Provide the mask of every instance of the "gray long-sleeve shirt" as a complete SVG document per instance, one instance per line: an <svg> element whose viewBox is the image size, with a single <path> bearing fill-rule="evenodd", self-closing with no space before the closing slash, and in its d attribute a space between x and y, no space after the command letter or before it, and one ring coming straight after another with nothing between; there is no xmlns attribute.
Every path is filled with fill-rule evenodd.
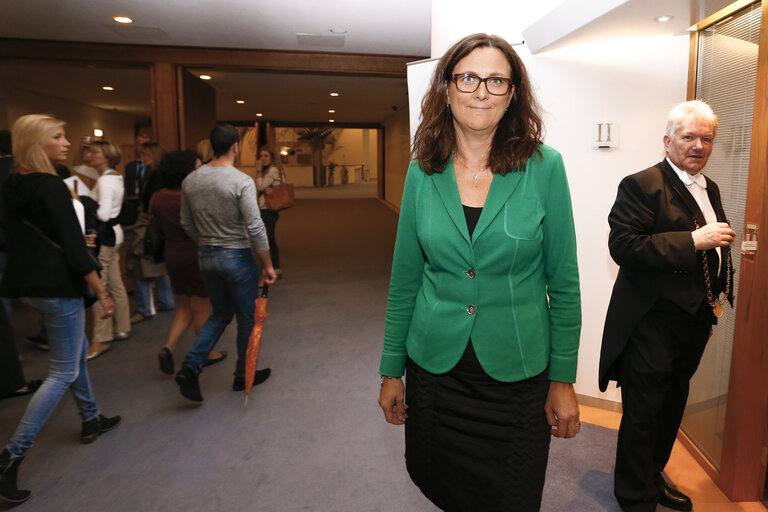
<svg viewBox="0 0 768 512"><path fill-rule="evenodd" d="M188 175L182 183L181 224L186 233L200 246L208 245L226 248L250 248L257 253L269 250L265 227L260 215L255 184L251 178L233 167L215 167L204 165Z"/></svg>

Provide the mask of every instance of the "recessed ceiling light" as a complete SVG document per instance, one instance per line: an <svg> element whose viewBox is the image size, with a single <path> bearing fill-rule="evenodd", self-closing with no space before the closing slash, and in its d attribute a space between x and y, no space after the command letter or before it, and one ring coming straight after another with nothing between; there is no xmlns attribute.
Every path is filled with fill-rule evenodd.
<svg viewBox="0 0 768 512"><path fill-rule="evenodd" d="M339 95L339 93L337 92L332 92L331 91L330 96L334 97L338 97Z"/></svg>
<svg viewBox="0 0 768 512"><path fill-rule="evenodd" d="M669 21L673 18L673 16L667 15L661 15L663 16L656 17L655 20L656 21L661 23Z"/></svg>
<svg viewBox="0 0 768 512"><path fill-rule="evenodd" d="M236 100L236 103L239 104L245 104L245 100Z"/></svg>
<svg viewBox="0 0 768 512"><path fill-rule="evenodd" d="M337 112L333 109L330 109L329 108L328 113L334 113Z"/></svg>
<svg viewBox="0 0 768 512"><path fill-rule="evenodd" d="M258 117L262 117L264 115L261 113L256 113L257 118Z"/></svg>
<svg viewBox="0 0 768 512"><path fill-rule="evenodd" d="M211 80L212 77L209 75L205 74L201 74L200 76L199 74L199 78L203 80Z"/></svg>
<svg viewBox="0 0 768 512"><path fill-rule="evenodd" d="M346 34L347 32L347 30L343 28L331 28L330 31L331 33L336 34Z"/></svg>
<svg viewBox="0 0 768 512"><path fill-rule="evenodd" d="M107 91L113 91L114 89L114 87L110 86L102 86L102 90Z"/></svg>
<svg viewBox="0 0 768 512"><path fill-rule="evenodd" d="M112 18L115 22L123 24L130 24L134 22L131 18L123 16L116 16Z"/></svg>
<svg viewBox="0 0 768 512"><path fill-rule="evenodd" d="M103 135L103 131L100 129L94 129L94 136L98 137L102 137Z"/></svg>
<svg viewBox="0 0 768 512"><path fill-rule="evenodd" d="M333 119L329 119L330 124L331 123L333 123L336 121Z"/></svg>

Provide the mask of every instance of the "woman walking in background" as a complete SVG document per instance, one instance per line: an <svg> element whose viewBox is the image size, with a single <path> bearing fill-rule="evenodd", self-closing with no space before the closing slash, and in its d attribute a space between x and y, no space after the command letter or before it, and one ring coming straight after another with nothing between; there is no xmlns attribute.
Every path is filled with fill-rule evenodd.
<svg viewBox="0 0 768 512"><path fill-rule="evenodd" d="M184 178L201 165L199 156L194 150L169 152L163 159L158 170L162 188L155 193L151 199L149 209L152 223L165 237L164 259L174 292L181 300L181 304L177 310L165 345L158 354L160 368L162 372L171 375L175 372L173 354L181 336L191 324L196 336L210 315L211 305L200 272L197 255L197 246L181 227L180 215L181 207L181 185ZM223 360L227 355L227 351L211 351L204 367Z"/></svg>
<svg viewBox="0 0 768 512"><path fill-rule="evenodd" d="M109 341L127 339L131 329L129 303L121 272L119 249L123 242L123 231L117 220L122 206L124 191L123 178L115 169L121 158L120 149L114 144L104 140L91 143L85 153L85 163L99 172L100 176L90 196L98 203L97 217L99 222L97 242L99 246L98 259L102 267L100 280L113 298L115 306L114 322L112 318L101 319L104 310L98 302L93 305L94 317L94 328L93 339L88 351L87 359L94 359L110 349Z"/></svg>
<svg viewBox="0 0 768 512"><path fill-rule="evenodd" d="M47 332L51 357L48 375L29 403L16 431L0 455L0 499L14 503L26 501L31 495L30 491L17 489L18 468L32 445L37 434L56 407L67 388L71 391L82 420L81 440L86 443L93 442L100 434L119 426L121 417L104 417L94 400L86 364L88 341L85 334L85 313L84 300L88 286L95 292L103 310L103 318L112 317L115 306L97 273L98 265L87 249L82 230L72 205L72 194L55 172L53 164L66 160L70 145L65 136L62 121L46 115L28 115L17 119L12 128L15 171L2 187L3 214L8 232L8 266L0 287L0 295L19 299L40 313Z"/></svg>
<svg viewBox="0 0 768 512"><path fill-rule="evenodd" d="M276 224L280 216L278 211L271 210L267 205L265 196L269 196L272 192L273 187L279 185L283 182L283 174L279 163L276 162L274 150L266 146L262 146L259 152L259 157L262 169L258 171L255 181L258 194L258 200L261 216L266 228L272 262L278 278L282 279L282 270L280 269L279 250L276 241L275 232Z"/></svg>

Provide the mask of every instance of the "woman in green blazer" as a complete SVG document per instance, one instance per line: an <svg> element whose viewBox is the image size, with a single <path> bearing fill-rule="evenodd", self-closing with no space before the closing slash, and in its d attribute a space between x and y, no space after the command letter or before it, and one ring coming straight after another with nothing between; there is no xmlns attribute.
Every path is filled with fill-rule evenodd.
<svg viewBox="0 0 768 512"><path fill-rule="evenodd" d="M495 35L477 34L460 40L442 56L422 106L422 121L414 140L414 159L409 168L403 196L394 255L381 366L382 384L379 402L389 423L406 425L406 463L412 479L432 502L445 510L539 510L551 435L571 438L579 431L578 408L572 384L575 380L581 317L575 235L567 180L560 154L541 143L541 121L523 63L508 43ZM400 376L408 378L407 396Z"/></svg>

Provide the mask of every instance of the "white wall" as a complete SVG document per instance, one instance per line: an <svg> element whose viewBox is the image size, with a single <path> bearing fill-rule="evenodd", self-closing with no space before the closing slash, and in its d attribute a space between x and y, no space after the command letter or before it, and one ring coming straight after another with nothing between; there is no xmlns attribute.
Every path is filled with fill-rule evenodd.
<svg viewBox="0 0 768 512"><path fill-rule="evenodd" d="M607 393L600 393L597 382L600 347L605 314L618 268L611 259L607 247L608 228L607 217L614 200L618 183L626 175L643 169L661 160L663 156L662 140L668 111L674 104L685 100L689 41L687 36L666 36L639 40L609 41L586 47L573 47L532 56L524 47L518 50L530 72L538 98L545 113L546 143L558 149L563 155L569 179L576 225L583 312L576 391L584 395L620 401L620 394L612 384ZM592 123L596 120L615 120L619 127L619 148L610 150L592 149Z"/></svg>
<svg viewBox="0 0 768 512"><path fill-rule="evenodd" d="M659 162L663 155L662 139L668 112L674 104L686 100L688 36L665 36L621 41L607 41L532 55L524 45L515 47L528 68L539 101L545 111L546 143L563 153L571 190L576 227L582 296L583 322L576 393L620 402L620 394L613 384L606 393L600 393L597 383L599 354L606 309L618 268L611 259L607 247L607 216L615 198L617 186L622 177ZM474 32L482 31L499 34L512 43L521 41L521 30L561 2L555 0L543 0L538 3L491 1L484 4L483 15L466 8L466 3L453 0L433 2L432 57L439 57L452 42ZM591 148L592 124L596 120L610 120L618 123L620 134L619 148L611 150L599 150ZM410 92L410 109L419 108L421 96Z"/></svg>

